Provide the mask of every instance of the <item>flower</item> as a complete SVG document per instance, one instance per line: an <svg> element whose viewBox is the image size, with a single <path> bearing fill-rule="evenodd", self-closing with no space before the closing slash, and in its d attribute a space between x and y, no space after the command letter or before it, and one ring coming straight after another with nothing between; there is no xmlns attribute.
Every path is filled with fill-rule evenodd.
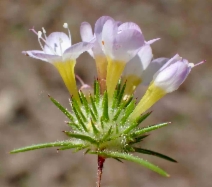
<svg viewBox="0 0 212 187"><path fill-rule="evenodd" d="M160 39L158 38L156 39L154 39L147 42L145 42L145 45L141 47L141 48L135 57L130 60L127 64L124 70L122 77L122 82L126 82L126 84L125 95L128 96L132 95L137 86L141 83L146 83L148 78L146 77L150 77L154 75L153 74L151 75L148 73L144 73L147 71L149 72L149 69L152 69L153 64L155 64L153 60L151 63L151 61L153 57L151 46L149 45L156 41Z"/></svg>
<svg viewBox="0 0 212 187"><path fill-rule="evenodd" d="M95 25L94 31L94 35L92 35L92 31L91 27L89 23L82 23L81 28L81 36L84 41L88 41L92 39L92 37L96 37L96 42L93 48L93 53L89 52L96 59L97 69L102 70L104 75L100 77L106 77L106 85L109 97L111 99L116 86L119 79L122 73L127 62L128 62L137 54L139 50L144 44L144 38L140 29L139 26L131 22L121 23L108 16L103 16L98 19ZM107 67L107 71L105 71L105 67Z"/></svg>
<svg viewBox="0 0 212 187"><path fill-rule="evenodd" d="M104 23L109 19L113 19L108 16L104 16L100 18L96 21L96 22L94 30L94 33L93 33L91 25L87 22L83 22L81 25L80 30L82 41L86 42L95 41L93 46L92 49L88 50L88 53L95 59L96 63L97 72L98 78L100 81L101 92L103 93L106 89L106 85L105 83L107 72L107 65L108 63L105 55L103 51L102 50L101 46L96 38L100 38L98 37L101 36L102 30Z"/></svg>
<svg viewBox="0 0 212 187"><path fill-rule="evenodd" d="M184 59L177 54L172 58L170 59L154 74L153 79L148 88L145 94L140 101L131 115L131 118L135 118L139 116L139 115L147 110L156 102L168 93L170 93L174 91L179 88L180 85L184 82L194 65L193 63L189 63L186 59ZM162 60L157 60L156 62L166 61L166 59L160 59Z"/></svg>
<svg viewBox="0 0 212 187"><path fill-rule="evenodd" d="M69 121L67 123L72 130L63 132L70 138L68 140L34 145L11 151L11 153L15 153L44 148L53 147L58 147L59 150L75 149L76 152L85 148L85 153L94 154L98 155L98 162L99 174L103 166L104 160L111 157L120 161L120 159L132 161L144 166L164 176L169 176L165 171L152 164L147 161L129 154L134 152L152 155L174 162L177 162L168 156L145 149L137 147L137 144L147 137L149 132L165 126L169 124L169 122L159 124L146 127L138 127L152 112L143 113L166 94L175 91L185 80L193 67L203 63L203 61L195 65L182 58L177 54L172 59L163 58L159 58L152 60L153 56L150 45L159 39L154 39L146 42L139 26L131 22L121 23L108 16L103 16L97 20L93 32L90 24L86 22L82 22L80 30L81 36L83 42L71 45L71 35L66 22L63 26L68 29L68 37L65 33L59 32L55 32L46 37L46 30L37 32L33 29L30 29L37 35L42 51L24 51L23 53L31 57L52 63L59 71L69 91L73 96L70 101L71 109L71 113L57 101L53 97L49 96L50 100L65 114ZM86 84L76 75L82 86L80 90L77 90L74 72L77 57L86 50L95 59L98 75L98 79L94 81L93 87ZM149 85L145 94L137 105L133 93L136 88L141 83ZM42 36L44 33L45 39ZM45 45L42 45L42 40Z"/></svg>
<svg viewBox="0 0 212 187"><path fill-rule="evenodd" d="M33 32L38 36L38 41L42 49L43 50L39 50L23 51L22 53L33 58L48 62L52 64L56 67L60 74L64 82L70 93L73 97L78 98L78 93L74 72L74 68L76 63L76 59L80 56L79 55L88 50L92 47L92 43L85 42L81 42L73 45L71 43L71 35L67 23L64 23L64 28L68 29L69 36L62 32L55 32L51 33L47 38L46 33L46 32L44 28L43 29L42 27L45 38L42 37L42 32L40 31L37 32L33 29L29 29ZM44 42L44 47L42 43L42 42Z"/></svg>

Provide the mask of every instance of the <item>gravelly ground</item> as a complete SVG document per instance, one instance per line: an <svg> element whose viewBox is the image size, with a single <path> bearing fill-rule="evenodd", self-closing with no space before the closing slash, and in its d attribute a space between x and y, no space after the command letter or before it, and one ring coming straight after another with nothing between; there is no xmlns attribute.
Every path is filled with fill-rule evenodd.
<svg viewBox="0 0 212 187"><path fill-rule="evenodd" d="M170 57L177 53L193 62L198 62L206 58L207 63L194 69L189 77L177 92L170 94L153 107L153 115L147 120L146 125L170 120L174 123L166 128L155 131L142 145L169 155L177 159L180 163L174 164L155 158L147 158L151 161L165 169L172 175L169 179L165 178L132 163L121 164L108 159L105 166L102 186L119 187L137 186L148 187L211 187L212 169L212 145L212 86L211 75L212 67L211 63L212 59L211 51L212 47L212 0L198 0L145 0L141 1L131 0L108 0L102 1L98 0L64 1L53 0L49 1L1 0L0 6L0 132L0 187L42 187L95 186L96 160L93 156L85 156L81 153L73 154L69 151L57 153L55 149L43 150L14 155L7 154L11 149L36 143L48 142L65 138L61 131L67 128L63 122L65 118L52 104L47 98L48 93L57 98L60 102L68 107L68 93L60 77L55 69L46 63L28 58L21 54L22 50L39 48L36 37L27 30L34 25L37 29L44 26L49 33L56 30L63 30L62 26L65 21L69 23L74 42L80 41L79 28L81 21L88 21L94 24L96 19L103 15L109 15L119 20L136 22L140 25L145 36L146 40L158 37L162 39L153 45L154 57L164 56ZM87 83L91 83L94 77L94 62L87 54L83 54L78 61L76 71ZM141 87L137 92L138 97L143 92Z"/></svg>

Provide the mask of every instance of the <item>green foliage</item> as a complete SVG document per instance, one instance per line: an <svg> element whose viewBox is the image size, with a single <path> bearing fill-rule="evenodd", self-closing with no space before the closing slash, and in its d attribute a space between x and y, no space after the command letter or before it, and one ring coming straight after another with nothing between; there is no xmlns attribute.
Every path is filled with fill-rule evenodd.
<svg viewBox="0 0 212 187"><path fill-rule="evenodd" d="M53 103L53 105L54 103L56 107L60 110L72 121L74 120L74 119L70 112L66 109L57 101L52 97L49 95L48 95L50 99Z"/></svg>
<svg viewBox="0 0 212 187"><path fill-rule="evenodd" d="M64 147L69 146L71 148L81 147L83 145L81 144L75 144L69 141L60 141L56 142L46 143L34 145L25 147L24 148L16 149L10 152L11 153L13 154L14 153L24 152L33 150L45 148L56 147Z"/></svg>
<svg viewBox="0 0 212 187"><path fill-rule="evenodd" d="M138 148L134 147L135 152L138 152L139 153L151 155L162 158L163 159L173 162L177 162L177 161L167 156L157 152L146 149Z"/></svg>
<svg viewBox="0 0 212 187"><path fill-rule="evenodd" d="M142 122L152 113L150 112L147 113L142 115L138 118L135 120L135 122L130 125L130 126L123 132L127 134L128 133L133 129L134 129Z"/></svg>
<svg viewBox="0 0 212 187"><path fill-rule="evenodd" d="M98 81L96 80L94 83L94 96L96 104L99 105L100 99L100 86Z"/></svg>
<svg viewBox="0 0 212 187"><path fill-rule="evenodd" d="M152 155L172 162L176 162L175 160L165 155L156 152L141 148L135 147L135 144L142 142L148 135L146 133L168 125L170 123L163 123L146 127L138 127L151 113L151 112L142 115L136 119L129 118L130 115L134 110L136 106L136 102L132 95L126 98L124 95L126 86L127 83L121 84L120 80L113 95L113 99L109 102L107 91L103 93L100 92L100 86L98 80L95 80L94 85L94 94L86 95L83 92L79 91L79 102L72 98L70 103L72 112L67 111L60 103L50 96L49 97L55 106L61 110L70 121L67 123L71 129L70 131L63 131L69 138L70 140L34 145L10 151L13 153L23 152L32 150L52 147L56 147L59 150L65 150L74 149L75 152L85 149L85 154L97 154L109 158L113 158L119 161L126 160L134 162L146 167L164 176L169 176L166 172L145 160L134 156L130 154L135 152L145 154Z"/></svg>
<svg viewBox="0 0 212 187"><path fill-rule="evenodd" d="M167 123L163 123L154 125L151 126L138 129L134 132L129 135L132 137L136 137L148 132L158 129L167 125L171 123L169 122L165 122Z"/></svg>
<svg viewBox="0 0 212 187"><path fill-rule="evenodd" d="M108 95L106 90L103 97L102 106L103 112L102 119L106 122L110 121L109 120L109 116L108 105Z"/></svg>

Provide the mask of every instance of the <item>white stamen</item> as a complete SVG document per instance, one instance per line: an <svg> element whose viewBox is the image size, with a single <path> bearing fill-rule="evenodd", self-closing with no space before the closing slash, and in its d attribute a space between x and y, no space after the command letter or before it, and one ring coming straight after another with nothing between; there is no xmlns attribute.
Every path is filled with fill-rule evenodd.
<svg viewBox="0 0 212 187"><path fill-rule="evenodd" d="M43 36L40 35L42 35L42 32L41 31L35 32L37 31L34 29L34 26L32 29L28 29L37 35L38 37L39 43L42 47L41 42L40 40L41 40L45 43L48 48L49 46L50 51L51 50L56 56L57 54L52 47L48 45L45 39L41 37ZM40 32L41 32L41 34L39 33ZM42 49L43 49L44 48L42 48Z"/></svg>
<svg viewBox="0 0 212 187"><path fill-rule="evenodd" d="M39 30L37 34L38 36L38 41L40 45L40 46L44 52L44 48L41 42L42 34L41 30L40 32Z"/></svg>
<svg viewBox="0 0 212 187"><path fill-rule="evenodd" d="M194 63L189 63L188 66L189 67L193 68L194 67Z"/></svg>
<svg viewBox="0 0 212 187"><path fill-rule="evenodd" d="M68 28L68 24L66 22L65 24L64 22L63 27L67 29Z"/></svg>
<svg viewBox="0 0 212 187"><path fill-rule="evenodd" d="M44 27L42 27L42 30L45 35L46 33L46 29L45 31Z"/></svg>
<svg viewBox="0 0 212 187"><path fill-rule="evenodd" d="M38 31L38 37L39 39L42 38L42 32L40 31Z"/></svg>
<svg viewBox="0 0 212 187"><path fill-rule="evenodd" d="M64 28L68 30L68 33L70 41L71 43L71 35L68 25L68 23L64 23L63 26Z"/></svg>
<svg viewBox="0 0 212 187"><path fill-rule="evenodd" d="M46 29L45 31L44 27L42 27L42 30L44 34L45 38L46 40L47 38L46 33Z"/></svg>

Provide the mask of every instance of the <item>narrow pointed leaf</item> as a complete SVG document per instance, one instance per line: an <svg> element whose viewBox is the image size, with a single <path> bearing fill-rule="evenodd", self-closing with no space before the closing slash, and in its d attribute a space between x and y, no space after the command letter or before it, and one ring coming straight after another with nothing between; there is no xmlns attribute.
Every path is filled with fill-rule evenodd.
<svg viewBox="0 0 212 187"><path fill-rule="evenodd" d="M87 141L91 143L97 144L98 142L96 140L89 136L81 134L73 133L68 131L64 131L64 133L70 137L79 139Z"/></svg>
<svg viewBox="0 0 212 187"><path fill-rule="evenodd" d="M130 114L131 114L135 107L135 102L133 99L132 101L126 108L124 117L122 118L120 124L123 125L127 120Z"/></svg>
<svg viewBox="0 0 212 187"><path fill-rule="evenodd" d="M131 135L130 133L130 136L135 137L151 131L158 129L167 125L171 123L172 122L165 122L167 123L163 123L155 125L154 125L147 127L145 127L136 131L137 132L133 132Z"/></svg>
<svg viewBox="0 0 212 187"><path fill-rule="evenodd" d="M117 85L116 88L116 89L119 96L121 89L121 80L119 80Z"/></svg>
<svg viewBox="0 0 212 187"><path fill-rule="evenodd" d="M98 81L97 79L94 83L94 90L95 100L98 105L100 101L100 86Z"/></svg>
<svg viewBox="0 0 212 187"><path fill-rule="evenodd" d="M116 105L118 106L120 103L123 97L125 91L126 85L126 83L124 83L123 87L122 87L120 92L118 96Z"/></svg>
<svg viewBox="0 0 212 187"><path fill-rule="evenodd" d="M75 153L88 147L88 145L85 145L81 147L75 149L74 152Z"/></svg>
<svg viewBox="0 0 212 187"><path fill-rule="evenodd" d="M128 98L126 102L125 107L126 107L130 104L133 99L133 96L132 96Z"/></svg>
<svg viewBox="0 0 212 187"><path fill-rule="evenodd" d="M63 146L57 149L60 150L66 150L74 148L81 148L85 146L83 144L80 144L76 145L71 145Z"/></svg>
<svg viewBox="0 0 212 187"><path fill-rule="evenodd" d="M97 152L99 156L100 155L106 157L117 158L126 160L134 162L139 164L159 174L166 177L169 177L169 174L164 171L164 170L153 164L147 161L142 159L142 158L135 157L135 156L124 153L114 152Z"/></svg>
<svg viewBox="0 0 212 187"><path fill-rule="evenodd" d="M88 152L92 149L87 149L84 153L84 155L90 153Z"/></svg>
<svg viewBox="0 0 212 187"><path fill-rule="evenodd" d="M130 140L130 144L133 144L141 142L144 138L148 137L150 135L142 135L133 139L132 140L131 142Z"/></svg>
<svg viewBox="0 0 212 187"><path fill-rule="evenodd" d="M103 104L102 102L103 111L103 115L102 113L103 119L103 120L107 122L109 120L108 105L108 95L106 91L105 92L103 98Z"/></svg>
<svg viewBox="0 0 212 187"><path fill-rule="evenodd" d="M113 102L112 109L113 109L117 106L118 98L119 93L120 95L121 86L121 82L119 79L119 81L114 92L113 97Z"/></svg>
<svg viewBox="0 0 212 187"><path fill-rule="evenodd" d="M94 100L92 96L90 94L90 97L92 108L94 112L95 115L98 116L97 108Z"/></svg>
<svg viewBox="0 0 212 187"><path fill-rule="evenodd" d="M48 95L51 101L56 105L58 109L62 111L72 122L74 119L70 112L65 108L57 101L52 97L49 95Z"/></svg>
<svg viewBox="0 0 212 187"><path fill-rule="evenodd" d="M92 119L91 118L91 123L93 131L93 132L96 136L99 132L99 131L94 123Z"/></svg>
<svg viewBox="0 0 212 187"><path fill-rule="evenodd" d="M138 125L144 121L152 112L151 110L150 112L146 112L148 113L142 115L136 119L136 121Z"/></svg>
<svg viewBox="0 0 212 187"><path fill-rule="evenodd" d="M88 132L88 130L85 125L82 119L81 118L81 117L74 106L72 105L73 112L74 112L77 119L79 123L82 127L84 130L84 131Z"/></svg>
<svg viewBox="0 0 212 187"><path fill-rule="evenodd" d="M15 153L24 152L33 150L45 148L56 147L66 146L75 145L75 146L78 144L74 144L69 141L60 141L56 142L46 143L41 144L33 145L17 149L14 150L9 153L13 153L11 154Z"/></svg>
<svg viewBox="0 0 212 187"><path fill-rule="evenodd" d="M72 98L72 108L74 109L75 107L75 110L84 122L87 122L87 119L83 113L81 109L81 108L76 100Z"/></svg>
<svg viewBox="0 0 212 187"><path fill-rule="evenodd" d="M94 111L90 110L90 113L92 117L93 121L97 122L95 121L97 121L97 116L92 112Z"/></svg>
<svg viewBox="0 0 212 187"><path fill-rule="evenodd" d="M70 126L69 127L73 128L71 129L82 131L82 127L81 129L80 126L78 124L71 122L66 123Z"/></svg>
<svg viewBox="0 0 212 187"><path fill-rule="evenodd" d="M90 110L89 107L88 102L85 96L81 90L79 93L79 94L81 97L83 106L84 106L87 116L88 115Z"/></svg>
<svg viewBox="0 0 212 187"><path fill-rule="evenodd" d="M141 153L144 154L152 155L166 160L177 163L177 161L168 156L162 154L157 152L145 149L139 148L134 147L135 152Z"/></svg>
<svg viewBox="0 0 212 187"><path fill-rule="evenodd" d="M116 121L118 118L120 114L123 110L123 109L129 105L132 100L132 97L131 97L125 101L122 101L122 103L120 107L116 110L116 113L113 118L113 121Z"/></svg>
<svg viewBox="0 0 212 187"><path fill-rule="evenodd" d="M147 112L149 113L144 114L136 119L136 121L131 124L131 125L123 132L127 134L128 133L133 129L137 127L140 123L146 119L152 112Z"/></svg>

